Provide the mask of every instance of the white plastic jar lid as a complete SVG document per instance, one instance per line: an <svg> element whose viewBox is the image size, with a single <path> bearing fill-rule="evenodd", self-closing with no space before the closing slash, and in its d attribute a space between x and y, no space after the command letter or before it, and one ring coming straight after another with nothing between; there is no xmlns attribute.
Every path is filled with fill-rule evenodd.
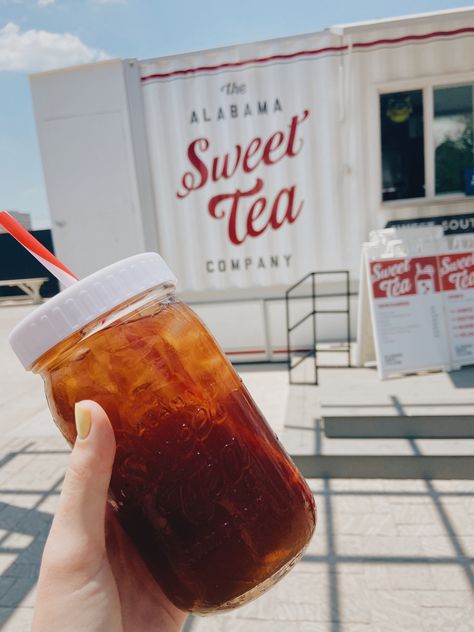
<svg viewBox="0 0 474 632"><path fill-rule="evenodd" d="M29 370L37 359L55 345L97 318L136 295L164 283L176 287L177 280L163 259L157 253L149 252L123 259L92 274L61 292L34 310L14 328L9 337L9 341L14 351L26 369Z"/></svg>

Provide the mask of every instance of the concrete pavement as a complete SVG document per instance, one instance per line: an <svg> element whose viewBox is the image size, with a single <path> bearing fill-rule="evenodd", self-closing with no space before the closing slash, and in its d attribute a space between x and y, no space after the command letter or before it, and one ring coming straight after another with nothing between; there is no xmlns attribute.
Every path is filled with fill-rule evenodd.
<svg viewBox="0 0 474 632"><path fill-rule="evenodd" d="M316 533L303 559L292 572L273 589L248 606L224 615L204 618L190 617L186 623L185 632L377 632L473 632L474 613L474 482L461 480L314 479L309 481L317 501L319 513ZM29 629L34 601L34 590L43 545L48 531L68 457L67 447L52 423L44 402L40 378L24 372L6 344L7 331L32 308L26 306L0 307L0 397L2 432L0 443L0 630L7 632L23 632ZM322 387L288 387L286 373L282 368L254 368L242 371L243 379L277 432L284 438L308 448L307 429L321 413L323 393L330 394L325 401L337 403L338 371L322 372ZM421 391L432 412L442 405L437 395L442 374L437 374L433 382L413 380L411 392ZM357 386L351 393L353 404L368 402L363 390L365 382L354 374ZM469 384L458 391L458 403L464 403L467 413L471 401ZM391 392L385 384L380 391L380 411Z"/></svg>

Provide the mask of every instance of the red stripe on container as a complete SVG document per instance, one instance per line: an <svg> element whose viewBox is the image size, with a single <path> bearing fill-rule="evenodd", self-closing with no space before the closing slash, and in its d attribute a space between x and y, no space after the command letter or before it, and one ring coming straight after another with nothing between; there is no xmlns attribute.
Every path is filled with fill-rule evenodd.
<svg viewBox="0 0 474 632"><path fill-rule="evenodd" d="M270 61L291 59L303 56L315 55L327 52L339 52L348 48L348 45L338 46L326 47L314 50L302 51L286 54L279 54L271 56L246 60L235 62L228 62L212 66L202 66L193 68L183 69L162 73L156 73L142 77L141 80L144 81L160 78L167 78L173 76L185 75L228 68L234 68L257 63L265 63Z"/></svg>
<svg viewBox="0 0 474 632"><path fill-rule="evenodd" d="M233 62L228 62L211 66L203 66L192 68L183 69L162 73L155 73L141 77L141 81L168 78L174 76L180 76L212 71L229 68L236 68L248 65L266 63L270 61L294 59L300 57L317 55L330 52L342 52L349 49L348 45L330 46L317 49L300 51L294 53L282 54ZM425 34L418 34L402 36L397 38L384 38L366 42L357 42L353 44L353 49L364 49L384 44L396 44L404 42L419 41L442 37L448 37L465 34L470 34L474 33L474 27L465 27L447 31L436 31Z"/></svg>

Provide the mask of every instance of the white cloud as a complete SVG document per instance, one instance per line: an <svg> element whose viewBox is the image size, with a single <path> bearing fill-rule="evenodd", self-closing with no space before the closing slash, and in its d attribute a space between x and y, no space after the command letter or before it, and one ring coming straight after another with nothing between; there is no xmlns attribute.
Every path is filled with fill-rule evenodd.
<svg viewBox="0 0 474 632"><path fill-rule="evenodd" d="M0 71L15 71L34 72L98 61L110 58L104 51L92 48L83 43L79 37L69 33L55 33L39 30L33 30L21 31L17 24L10 22L0 29Z"/></svg>
<svg viewBox="0 0 474 632"><path fill-rule="evenodd" d="M39 6L47 6L55 3L55 0L37 0L38 7Z"/></svg>
<svg viewBox="0 0 474 632"><path fill-rule="evenodd" d="M120 4L124 5L127 4L127 0L94 0L99 4L103 4L101 5L110 4Z"/></svg>

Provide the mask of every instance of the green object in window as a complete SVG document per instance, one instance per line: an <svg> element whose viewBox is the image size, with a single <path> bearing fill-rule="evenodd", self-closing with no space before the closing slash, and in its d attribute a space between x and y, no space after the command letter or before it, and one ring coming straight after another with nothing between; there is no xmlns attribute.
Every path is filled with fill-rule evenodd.
<svg viewBox="0 0 474 632"><path fill-rule="evenodd" d="M388 118L395 123L402 123L406 121L411 115L413 111L413 107L412 102L410 96L399 97L401 98L391 98L389 101L387 111L386 113Z"/></svg>

